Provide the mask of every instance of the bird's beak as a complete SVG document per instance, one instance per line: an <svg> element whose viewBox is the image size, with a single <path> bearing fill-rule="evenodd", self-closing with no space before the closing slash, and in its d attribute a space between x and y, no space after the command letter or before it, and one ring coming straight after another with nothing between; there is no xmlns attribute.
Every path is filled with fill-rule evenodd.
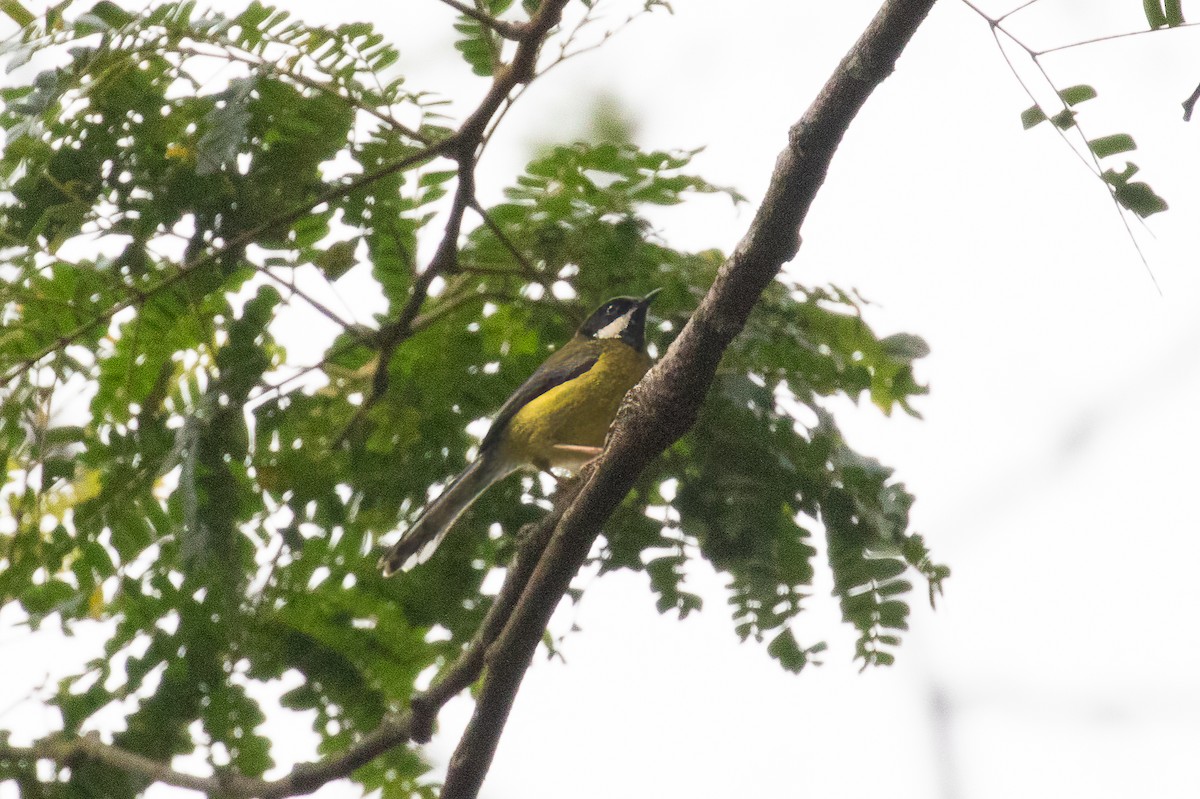
<svg viewBox="0 0 1200 799"><path fill-rule="evenodd" d="M639 305L640 307L644 308L648 307L655 298L662 290L661 286L651 291L640 300Z"/></svg>

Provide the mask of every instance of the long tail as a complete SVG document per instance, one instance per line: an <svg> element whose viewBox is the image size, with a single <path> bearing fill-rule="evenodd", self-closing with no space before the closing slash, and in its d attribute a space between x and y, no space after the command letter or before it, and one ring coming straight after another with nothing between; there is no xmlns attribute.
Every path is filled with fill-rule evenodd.
<svg viewBox="0 0 1200 799"><path fill-rule="evenodd" d="M446 490L428 505L422 514L389 551L382 556L379 565L385 577L397 572L406 570L427 560L433 553L458 519L485 490L516 470L516 466L503 460L492 453L480 456L455 478Z"/></svg>

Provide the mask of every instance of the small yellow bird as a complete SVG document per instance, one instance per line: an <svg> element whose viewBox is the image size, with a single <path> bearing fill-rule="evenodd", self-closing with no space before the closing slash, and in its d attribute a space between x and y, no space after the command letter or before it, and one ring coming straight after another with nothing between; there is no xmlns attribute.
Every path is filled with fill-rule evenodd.
<svg viewBox="0 0 1200 799"><path fill-rule="evenodd" d="M575 471L601 453L607 432L626 393L641 379L652 363L644 348L646 315L658 289L641 298L619 297L605 302L584 322L570 342L546 359L501 407L480 446L478 457L437 497L379 561L384 577L426 561L462 514L489 487L518 469L530 467L544 471L557 467Z"/></svg>

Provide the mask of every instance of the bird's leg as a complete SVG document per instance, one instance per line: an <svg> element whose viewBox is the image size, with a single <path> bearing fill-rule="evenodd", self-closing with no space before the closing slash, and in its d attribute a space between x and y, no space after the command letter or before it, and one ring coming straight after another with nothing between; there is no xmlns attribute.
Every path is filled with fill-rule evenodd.
<svg viewBox="0 0 1200 799"><path fill-rule="evenodd" d="M563 479L553 472L551 466L552 462L567 469L573 473L577 473L583 468L597 459L603 453L603 447L583 445L558 444L551 447L556 457L552 459L543 459L535 461L531 464L539 471L552 477L561 488Z"/></svg>
<svg viewBox="0 0 1200 799"><path fill-rule="evenodd" d="M583 445L557 444L552 448L557 452L561 452L567 454L581 454L590 456L588 460L593 460L603 452L603 447Z"/></svg>
<svg viewBox="0 0 1200 799"><path fill-rule="evenodd" d="M604 451L603 447L583 445L557 444L553 448L556 452L562 455L575 457L584 456L581 462L571 471L577 472L597 459Z"/></svg>

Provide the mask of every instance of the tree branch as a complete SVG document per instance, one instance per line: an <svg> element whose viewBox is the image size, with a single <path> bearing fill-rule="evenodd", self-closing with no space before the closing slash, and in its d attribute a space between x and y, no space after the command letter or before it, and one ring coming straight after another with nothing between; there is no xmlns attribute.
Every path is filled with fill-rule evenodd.
<svg viewBox="0 0 1200 799"><path fill-rule="evenodd" d="M542 40L558 23L567 0L545 0L528 24L521 27L521 37L511 64L497 70L492 86L477 108L446 141L453 141L444 154L458 161L458 183L442 239L428 266L416 277L408 300L396 319L380 328L377 337L380 355L376 368L371 392L337 440L335 446L339 446L386 392L391 358L397 346L412 335L414 323L426 299L434 278L457 269L458 241L466 209L479 206L475 199L475 170L478 152L489 123L516 86L532 80Z"/></svg>
<svg viewBox="0 0 1200 799"><path fill-rule="evenodd" d="M502 634L486 653L487 674L470 723L450 762L441 799L474 799L478 794L521 681L553 613L585 559L602 526L648 464L689 429L697 417L724 350L744 325L762 292L799 249L799 229L824 179L840 140L873 90L892 72L897 59L933 5L934 0L887 0L797 124L789 131L788 144L779 157L765 197L747 233L718 272L716 280L665 356L628 395L610 434L604 455L582 476L580 492L561 514L551 514L541 525L554 533Z"/></svg>
<svg viewBox="0 0 1200 799"><path fill-rule="evenodd" d="M471 6L457 0L440 0L445 4L453 8L462 14L479 22L499 35L510 40L519 41L524 37L524 26L497 19Z"/></svg>
<svg viewBox="0 0 1200 799"><path fill-rule="evenodd" d="M96 733L72 739L50 738L29 747L14 747L0 741L0 758L33 761L47 759L65 765L77 762L82 758L97 761L149 780L201 792L210 795L231 794L250 797L257 794L260 787L267 785L263 781L234 774L200 777L175 770L168 764L103 743Z"/></svg>
<svg viewBox="0 0 1200 799"><path fill-rule="evenodd" d="M344 319L329 307L295 285L294 279L290 281L284 279L277 275L268 267L256 264L251 264L254 270L289 292L289 298L298 297L319 313L340 327L347 333L365 343L369 337L361 331L359 326Z"/></svg>

